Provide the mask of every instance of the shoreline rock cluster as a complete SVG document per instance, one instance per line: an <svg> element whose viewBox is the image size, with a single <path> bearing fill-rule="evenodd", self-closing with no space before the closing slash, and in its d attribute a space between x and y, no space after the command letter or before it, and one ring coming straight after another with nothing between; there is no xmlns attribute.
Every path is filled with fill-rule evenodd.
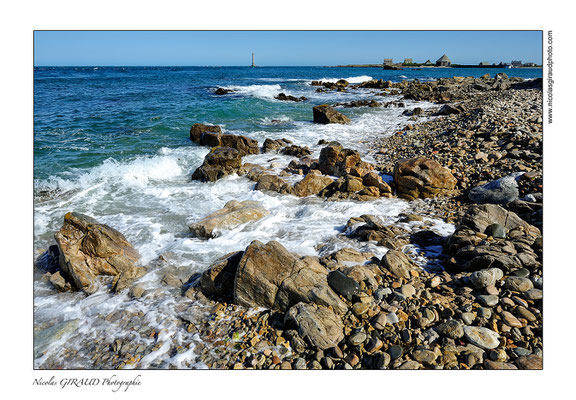
<svg viewBox="0 0 576 400"><path fill-rule="evenodd" d="M191 178L210 182L235 172L256 182L255 189L299 196L318 195L328 200L351 199L365 201L396 195L410 201L409 211L392 224L373 216L364 214L350 220L342 234L350 240L367 241L389 249L382 258L347 247L318 258L291 253L276 241L253 242L246 248L216 260L209 269L186 280L164 278L165 283L175 287L192 303L180 314L177 328L197 335L196 358L210 368L303 369L542 369L542 327L542 94L537 81L528 83L500 74L493 78L450 78L426 83L370 81L354 86L344 82L311 82L322 90L346 90L352 87L399 91L408 99L432 101L445 105L434 113L439 117L418 123L422 110L409 110L414 123L375 144L378 151L375 165L363 161L359 153L334 142L325 144L318 159L311 158L310 151L284 140L266 140L262 146L247 137L222 133L220 127L197 124L190 129L191 141L213 148ZM55 247L41 256L55 287L65 290L80 288L90 294L99 275L115 275L113 286L118 291L128 289L133 297L147 296L132 285L147 269L137 266L138 255L120 233L83 215L68 213ZM261 218L269 213L259 203L230 201L224 208L189 226L199 238L213 238L220 229L229 229ZM243 155L277 151L298 157L279 175L256 165L242 164ZM99 367L122 367L155 350L153 346L138 350L120 342L115 358L104 360ZM455 232L445 238L429 227L423 216L434 216L456 224ZM347 123L331 106L322 105L316 123ZM77 273L76 264L88 264L88 279ZM295 185L281 178L290 175L304 175ZM382 180L381 173L394 175L391 186ZM429 254L425 266L417 254Z"/></svg>

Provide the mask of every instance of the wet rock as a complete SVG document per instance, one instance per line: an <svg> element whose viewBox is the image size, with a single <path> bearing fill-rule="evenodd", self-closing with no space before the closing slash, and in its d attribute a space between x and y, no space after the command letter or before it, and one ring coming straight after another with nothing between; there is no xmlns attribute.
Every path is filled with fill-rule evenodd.
<svg viewBox="0 0 576 400"><path fill-rule="evenodd" d="M398 196L410 200L418 198L428 198L447 194L455 187L457 180L448 169L441 166L437 161L421 157L407 160L402 160L396 163L394 170L394 181Z"/></svg>
<svg viewBox="0 0 576 400"><path fill-rule="evenodd" d="M222 88L217 88L214 93L217 95L223 95L234 92L234 90Z"/></svg>
<svg viewBox="0 0 576 400"><path fill-rule="evenodd" d="M114 292L118 293L124 290L133 286L134 282L142 277L147 273L147 269L144 267L136 267L123 271L115 277L112 283L112 288Z"/></svg>
<svg viewBox="0 0 576 400"><path fill-rule="evenodd" d="M328 186L333 183L333 179L327 176L323 175L316 171L311 171L300 181L294 185L293 193L297 196L302 197L313 195L318 195Z"/></svg>
<svg viewBox="0 0 576 400"><path fill-rule="evenodd" d="M274 97L275 99L283 101L289 101L298 102L307 100L307 98L303 96L299 97L296 97L291 95L287 95L284 93L279 93L278 95Z"/></svg>
<svg viewBox="0 0 576 400"><path fill-rule="evenodd" d="M293 187L277 175L263 173L258 176L256 183L255 189L263 191L273 191L282 194L293 194Z"/></svg>
<svg viewBox="0 0 576 400"><path fill-rule="evenodd" d="M192 142L199 143L204 133L208 132L210 133L221 134L222 132L220 126L212 125L207 125L198 123L191 126L190 132L190 138Z"/></svg>
<svg viewBox="0 0 576 400"><path fill-rule="evenodd" d="M194 233L199 237L206 238L213 238L217 236L219 231L233 229L245 223L258 220L270 214L259 202L246 200L242 202L231 200L221 209L188 226L190 231Z"/></svg>
<svg viewBox="0 0 576 400"><path fill-rule="evenodd" d="M301 158L302 157L313 154L312 153L311 151L307 146L303 146L292 145L284 147L281 151L281 153L287 155Z"/></svg>
<svg viewBox="0 0 576 400"><path fill-rule="evenodd" d="M202 165L193 172L192 179L195 180L199 180L203 182L214 182L224 177L238 172L241 166L241 157L239 152L234 149L226 147L217 147L212 149L210 153L206 156Z"/></svg>
<svg viewBox="0 0 576 400"><path fill-rule="evenodd" d="M468 197L472 202L479 204L484 204L488 203L495 204L506 204L518 199L519 194L517 181L515 175L507 176L480 186L474 188L469 192Z"/></svg>
<svg viewBox="0 0 576 400"><path fill-rule="evenodd" d="M90 294L95 292L98 287L96 277L100 275L114 276L126 271L136 268L139 257L138 253L120 232L106 225L98 223L95 219L79 213L69 212L64 216L64 223L60 231L54 235L60 252L60 267L73 281L76 287Z"/></svg>
<svg viewBox="0 0 576 400"><path fill-rule="evenodd" d="M495 223L499 224L509 231L519 228L533 236L540 236L540 232L536 227L532 226L523 220L516 214L505 209L500 206L493 204L483 204L485 205L471 206L461 220L461 225L472 229L476 232L485 232L487 227Z"/></svg>
<svg viewBox="0 0 576 400"><path fill-rule="evenodd" d="M302 303L298 303L289 309L285 316L285 323L289 325L294 325L302 337L306 339L315 347L322 350L328 349L336 346L344 337L343 329L344 327L341 318L332 311L325 307Z"/></svg>
<svg viewBox="0 0 576 400"><path fill-rule="evenodd" d="M284 147L292 143L290 140L282 138L283 139L274 139L266 138L263 144L263 152L267 152L276 151L283 147Z"/></svg>
<svg viewBox="0 0 576 400"><path fill-rule="evenodd" d="M343 114L337 111L328 104L325 104L313 107L313 117L314 123L326 124L333 123L346 124L350 122L349 118Z"/></svg>
<svg viewBox="0 0 576 400"><path fill-rule="evenodd" d="M67 334L75 331L78 327L80 323L79 318L58 323L45 329L34 331L34 358L39 358L48 350L51 344L59 340Z"/></svg>
<svg viewBox="0 0 576 400"><path fill-rule="evenodd" d="M469 326L464 326L464 334L469 342L483 349L489 350L490 349L494 349L500 345L500 340L499 342L500 335L492 330L483 327Z"/></svg>

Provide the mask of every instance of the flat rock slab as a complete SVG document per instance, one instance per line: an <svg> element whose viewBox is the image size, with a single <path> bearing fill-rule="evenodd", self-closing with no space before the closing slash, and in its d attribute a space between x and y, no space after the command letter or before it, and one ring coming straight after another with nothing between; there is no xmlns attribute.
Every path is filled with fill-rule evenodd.
<svg viewBox="0 0 576 400"><path fill-rule="evenodd" d="M465 326L464 329L464 333L467 340L471 343L483 349L494 349L500 345L499 334L489 329L483 327Z"/></svg>
<svg viewBox="0 0 576 400"><path fill-rule="evenodd" d="M38 358L42 356L53 342L60 340L63 336L76 330L80 322L79 318L73 320L65 321L57 324L45 329L39 330L34 332L34 358Z"/></svg>
<svg viewBox="0 0 576 400"><path fill-rule="evenodd" d="M262 207L261 203L254 201L248 201L239 202L235 200L231 200L221 209L190 225L189 227L190 231L203 238L213 238L217 236L219 231L233 229L245 223L258 220L270 214L269 211Z"/></svg>

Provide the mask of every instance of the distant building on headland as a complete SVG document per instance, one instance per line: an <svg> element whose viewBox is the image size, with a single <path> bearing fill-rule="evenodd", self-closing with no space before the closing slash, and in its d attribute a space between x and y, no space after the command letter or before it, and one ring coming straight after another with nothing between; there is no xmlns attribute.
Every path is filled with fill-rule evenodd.
<svg viewBox="0 0 576 400"><path fill-rule="evenodd" d="M522 61L511 61L512 68L513 67L521 67L522 65Z"/></svg>
<svg viewBox="0 0 576 400"><path fill-rule="evenodd" d="M424 64L426 66L431 66L434 64L431 62L432 61L428 59Z"/></svg>
<svg viewBox="0 0 576 400"><path fill-rule="evenodd" d="M487 62L481 62L480 61L479 66L486 67L490 66L491 64Z"/></svg>
<svg viewBox="0 0 576 400"><path fill-rule="evenodd" d="M251 67L255 67L255 56L253 52L252 54L252 63Z"/></svg>
<svg viewBox="0 0 576 400"><path fill-rule="evenodd" d="M448 67L451 65L451 61L450 60L445 53L443 56L436 61L436 66Z"/></svg>
<svg viewBox="0 0 576 400"><path fill-rule="evenodd" d="M523 66L528 67L535 67L539 66L535 63L531 62L526 62L528 63L524 63Z"/></svg>
<svg viewBox="0 0 576 400"><path fill-rule="evenodd" d="M384 59L383 64L385 66L389 66L393 65L393 59L389 58L391 59Z"/></svg>
<svg viewBox="0 0 576 400"><path fill-rule="evenodd" d="M411 58L405 58L403 64L404 65L408 65L413 64L413 59Z"/></svg>

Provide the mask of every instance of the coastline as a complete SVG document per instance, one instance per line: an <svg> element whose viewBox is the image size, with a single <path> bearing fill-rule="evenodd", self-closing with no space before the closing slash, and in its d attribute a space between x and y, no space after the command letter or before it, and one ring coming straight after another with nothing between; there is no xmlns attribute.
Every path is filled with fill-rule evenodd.
<svg viewBox="0 0 576 400"><path fill-rule="evenodd" d="M208 299L199 275L187 282L167 281L192 301L175 323L175 329L198 335L200 339L183 352L194 351L200 364L212 368L330 369L371 368L413 369L426 368L478 368L495 369L538 368L542 357L541 260L540 234L523 235L533 227L541 229L542 149L542 122L533 116L541 114L541 92L536 89L512 88L508 79L490 80L490 84L506 83L494 91L486 89L471 94L460 86L480 84L446 79L435 83L449 90L438 92L409 84L389 85L386 89L398 90L421 101L438 100L432 98L422 99L422 95L452 93L429 111L406 110L415 120L399 132L374 144L377 172L393 175L396 163L403 158L426 157L451 170L458 183L452 192L428 199L412 200L397 222L400 229L379 225L369 218L360 215L349 221L343 234L352 240L364 240L372 236L386 243L386 247L404 254L393 260L368 256L359 252L339 250L315 261L331 273L337 270L356 282L360 288L349 298L339 296L346 309L341 318L343 337L331 347L312 345L299 324L298 315L288 317L289 311L250 309L216 298ZM520 218L516 226L505 226L505 236L464 229L463 220L476 221L466 212L475 205L466 197L471 189L515 172L525 173L518 181L519 199L531 195L533 200L515 200L485 212L496 221L498 212L512 212ZM161 348L158 342L146 349L131 348L129 343L116 344L115 356L94 361L99 368L123 368L135 363ZM456 234L444 237L431 230L426 218L438 218L456 225ZM467 258L481 257L476 270L456 271L458 263L448 258L464 257L461 251L466 246ZM114 318L125 319L125 329L138 329L137 313L121 313ZM417 268L419 257L424 257L428 265L440 264L452 271ZM103 354L110 344L102 340L86 358ZM437 116L442 104L450 104L453 114ZM303 315L313 315L319 308L314 304L312 311L301 305ZM524 113L508 115L518 101ZM304 175L304 163L295 165L296 175ZM262 175L252 174L257 186L262 184ZM302 148L294 148L294 155L303 156ZM208 316L198 322L192 315L196 314ZM419 117L436 117L419 124ZM42 368L58 367L48 361ZM401 252L408 245L413 246L407 254Z"/></svg>

